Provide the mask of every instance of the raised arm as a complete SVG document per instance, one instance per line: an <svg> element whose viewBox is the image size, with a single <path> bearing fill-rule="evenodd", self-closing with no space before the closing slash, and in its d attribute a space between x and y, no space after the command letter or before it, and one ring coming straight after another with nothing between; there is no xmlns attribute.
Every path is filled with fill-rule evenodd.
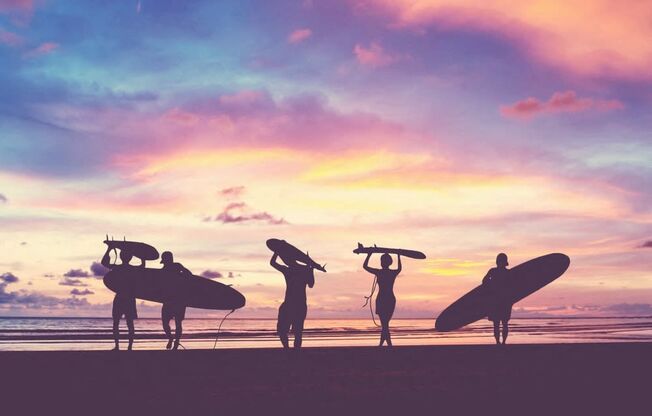
<svg viewBox="0 0 652 416"><path fill-rule="evenodd" d="M105 267L111 269L113 266L110 261L110 252L112 249L109 245L101 261L101 264Z"/></svg>
<svg viewBox="0 0 652 416"><path fill-rule="evenodd" d="M377 274L379 271L379 269L376 269L369 266L369 261L372 254L373 253L367 253L367 256L364 262L363 267L366 271L372 274Z"/></svg>
<svg viewBox="0 0 652 416"><path fill-rule="evenodd" d="M402 255L398 254L397 259L397 274L401 272L402 270L401 256Z"/></svg>
<svg viewBox="0 0 652 416"><path fill-rule="evenodd" d="M488 284L491 280L491 270L489 270L483 279L482 282L483 285Z"/></svg>
<svg viewBox="0 0 652 416"><path fill-rule="evenodd" d="M276 253L274 253L270 261L270 265L275 269L278 271L283 272L286 266L284 266L280 264L277 262L278 254Z"/></svg>

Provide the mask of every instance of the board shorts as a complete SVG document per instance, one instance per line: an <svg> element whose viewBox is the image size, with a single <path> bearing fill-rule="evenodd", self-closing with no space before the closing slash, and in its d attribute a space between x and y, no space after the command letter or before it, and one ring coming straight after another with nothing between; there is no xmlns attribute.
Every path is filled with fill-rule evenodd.
<svg viewBox="0 0 652 416"><path fill-rule="evenodd" d="M162 320L167 321L174 319L178 319L182 320L185 319L185 315L186 307L185 305L180 305L173 303L164 303L161 312L162 316Z"/></svg>
<svg viewBox="0 0 652 416"><path fill-rule="evenodd" d="M508 321L511 319L512 307L511 303L506 305L502 304L501 305L497 305L493 307L490 311L488 315L488 320L493 322L502 321Z"/></svg>
<svg viewBox="0 0 652 416"><path fill-rule="evenodd" d="M112 315L113 319L119 319L123 317L123 316L127 319L137 319L136 299L134 297L130 297L118 294L114 298L112 309Z"/></svg>
<svg viewBox="0 0 652 416"><path fill-rule="evenodd" d="M277 334L288 334L291 328L295 334L303 330L304 321L307 315L307 304L292 304L285 302L279 308L277 327Z"/></svg>
<svg viewBox="0 0 652 416"><path fill-rule="evenodd" d="M387 296L379 294L376 298L376 314L380 316L387 316L391 317L394 312L396 303L396 299L394 295Z"/></svg>

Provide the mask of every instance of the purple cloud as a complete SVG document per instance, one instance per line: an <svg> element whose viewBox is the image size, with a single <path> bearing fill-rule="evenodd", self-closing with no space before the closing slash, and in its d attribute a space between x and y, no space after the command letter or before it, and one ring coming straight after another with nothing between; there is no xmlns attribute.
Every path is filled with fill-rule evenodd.
<svg viewBox="0 0 652 416"><path fill-rule="evenodd" d="M0 203L4 203L3 204L8 202L8 201L7 197L3 194L0 194Z"/></svg>
<svg viewBox="0 0 652 416"><path fill-rule="evenodd" d="M79 279L67 277L66 277L61 281L60 280L59 285L68 286L74 286L83 287L88 286L87 284L83 282Z"/></svg>
<svg viewBox="0 0 652 416"><path fill-rule="evenodd" d="M276 225L289 224L284 218L278 218L265 211L261 212L250 212L250 210L246 203L242 202L234 202L227 205L222 212L213 218L209 217L204 219L204 221L214 221L221 222L224 224L253 222L264 222L271 225Z"/></svg>
<svg viewBox="0 0 652 416"><path fill-rule="evenodd" d="M219 193L221 196L230 197L238 197L242 195L246 189L245 186L233 186L235 187L231 187L220 190Z"/></svg>
<svg viewBox="0 0 652 416"><path fill-rule="evenodd" d="M72 269L65 273L64 272L64 277L77 278L82 278L91 277L90 273L81 269Z"/></svg>
<svg viewBox="0 0 652 416"><path fill-rule="evenodd" d="M76 289L72 289L70 292L71 295L80 296L93 295L94 293L94 292L88 289L85 289L81 290L74 288Z"/></svg>
<svg viewBox="0 0 652 416"><path fill-rule="evenodd" d="M10 272L6 272L0 275L0 284L6 284L18 282L19 278Z"/></svg>
<svg viewBox="0 0 652 416"><path fill-rule="evenodd" d="M101 263L97 262L93 262L90 267L91 274L95 277L102 277L108 273L109 269L102 265Z"/></svg>
<svg viewBox="0 0 652 416"><path fill-rule="evenodd" d="M643 243L643 244L638 247L642 248L652 248L652 240L649 240Z"/></svg>
<svg viewBox="0 0 652 416"><path fill-rule="evenodd" d="M223 276L223 274L217 271L211 270L205 270L199 275L201 276L209 279L213 279L222 278Z"/></svg>

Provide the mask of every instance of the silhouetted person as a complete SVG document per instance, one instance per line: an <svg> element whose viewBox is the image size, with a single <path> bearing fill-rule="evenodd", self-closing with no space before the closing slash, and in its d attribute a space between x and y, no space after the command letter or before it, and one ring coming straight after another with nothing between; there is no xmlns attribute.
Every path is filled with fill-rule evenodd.
<svg viewBox="0 0 652 416"><path fill-rule="evenodd" d="M277 262L278 255L275 252L270 261L271 266L283 274L286 282L286 287L285 298L279 309L277 327L277 332L284 348L289 348L289 342L288 335L291 328L294 334L294 348L299 349L302 343L302 334L307 311L306 286L312 288L315 282L314 277L314 269L308 265L304 265L294 262L286 266Z"/></svg>
<svg viewBox="0 0 652 416"><path fill-rule="evenodd" d="M493 321L494 331L494 336L497 344L501 344L500 337L500 325L502 322L502 344L505 344L509 333L508 322L511 318L512 304L507 298L507 289L509 272L508 265L508 258L506 254L501 253L497 255L496 261L497 267L490 269L482 281L483 285L486 285L494 301L492 306L488 314L488 320Z"/></svg>
<svg viewBox="0 0 652 416"><path fill-rule="evenodd" d="M128 350L132 350L135 332L134 323L134 319L137 319L136 298L126 293L116 293L114 298L112 307L113 329L113 333L115 345L114 350L119 350L119 325L120 319L124 316L127 324L129 340ZM102 266L111 269L120 269L127 270L137 268L129 264L133 256L129 251L124 249L120 250L120 256L121 264L118 265L110 263L110 254L111 248L107 248L107 250L101 261ZM141 258L141 263L140 267L144 267L145 263Z"/></svg>
<svg viewBox="0 0 652 416"><path fill-rule="evenodd" d="M186 305L177 301L172 300L164 303L161 310L163 329L168 338L166 349L172 349L177 350L179 345L182 334L182 322L185 316ZM172 253L168 251L162 253L161 257L162 269L175 278L184 278L187 276L192 276L192 273L182 265L174 262ZM171 331L170 320L175 319L175 328L174 347Z"/></svg>
<svg viewBox="0 0 652 416"><path fill-rule="evenodd" d="M369 261L372 254L368 253L364 263L363 268L370 273L374 274L378 287L378 294L376 298L376 314L379 315L381 323L381 334L379 346L382 346L386 341L388 346L392 346L389 324L395 310L396 300L393 290L394 283L396 278L402 270L401 255L397 256L398 265L396 270L389 268L393 262L392 257L386 253L381 256L381 269L373 268L369 266Z"/></svg>

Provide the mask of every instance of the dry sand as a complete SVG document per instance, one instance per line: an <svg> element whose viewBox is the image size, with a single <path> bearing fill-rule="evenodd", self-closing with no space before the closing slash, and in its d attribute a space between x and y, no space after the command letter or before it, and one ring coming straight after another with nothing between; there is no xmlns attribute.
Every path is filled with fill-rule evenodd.
<svg viewBox="0 0 652 416"><path fill-rule="evenodd" d="M362 414L394 414L400 416L423 414L576 414L648 414L652 398L652 344L646 343L612 344L517 345L397 347L388 349L359 347L345 348L305 348L298 353L274 349L90 352L0 352L1 406L4 414L62 415L67 414L174 414L179 415L276 414Z"/></svg>

